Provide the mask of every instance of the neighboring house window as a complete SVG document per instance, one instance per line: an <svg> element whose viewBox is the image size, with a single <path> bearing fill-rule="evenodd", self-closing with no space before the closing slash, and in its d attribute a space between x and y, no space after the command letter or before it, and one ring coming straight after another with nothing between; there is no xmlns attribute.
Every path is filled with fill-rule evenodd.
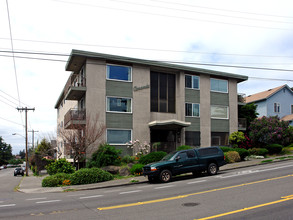
<svg viewBox="0 0 293 220"><path fill-rule="evenodd" d="M130 113L132 112L131 103L131 98L125 98L111 97L107 97L107 111L112 112L126 112Z"/></svg>
<svg viewBox="0 0 293 220"><path fill-rule="evenodd" d="M227 80L223 80L211 78L210 81L211 87L211 91L218 92L228 93L228 82Z"/></svg>
<svg viewBox="0 0 293 220"><path fill-rule="evenodd" d="M228 107L226 106L211 106L211 118L226 119L228 119Z"/></svg>
<svg viewBox="0 0 293 220"><path fill-rule="evenodd" d="M195 117L199 117L200 115L200 109L199 104L193 103L185 103L185 108L186 110L185 115L188 116Z"/></svg>
<svg viewBox="0 0 293 220"><path fill-rule="evenodd" d="M162 112L175 113L175 74L171 74L155 72L151 72L151 112Z"/></svg>
<svg viewBox="0 0 293 220"><path fill-rule="evenodd" d="M131 141L132 132L131 130L119 129L107 129L107 143L112 144L125 144Z"/></svg>
<svg viewBox="0 0 293 220"><path fill-rule="evenodd" d="M199 89L199 77L194 75L185 75L185 86L186 88Z"/></svg>
<svg viewBox="0 0 293 220"><path fill-rule="evenodd" d="M185 144L191 146L200 146L200 132L196 131L185 131Z"/></svg>
<svg viewBox="0 0 293 220"><path fill-rule="evenodd" d="M291 105L291 114L293 114L293 105Z"/></svg>
<svg viewBox="0 0 293 220"><path fill-rule="evenodd" d="M107 79L113 80L128 81L132 81L131 72L131 67L126 66L110 65L108 63L107 68Z"/></svg>
<svg viewBox="0 0 293 220"><path fill-rule="evenodd" d="M274 103L274 112L276 113L280 113L280 103Z"/></svg>

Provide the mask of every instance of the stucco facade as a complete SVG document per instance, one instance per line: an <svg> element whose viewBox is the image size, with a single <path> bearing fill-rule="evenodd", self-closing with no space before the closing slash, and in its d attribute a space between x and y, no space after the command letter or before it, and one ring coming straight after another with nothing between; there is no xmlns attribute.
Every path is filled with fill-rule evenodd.
<svg viewBox="0 0 293 220"><path fill-rule="evenodd" d="M107 142L123 150L123 154L130 154L134 153L127 147L126 142L135 140L152 145L160 141L160 147L152 150L161 150L170 151L181 145L191 145L197 147L205 147L214 144L227 144L227 136L231 133L238 130L237 99L237 83L247 80L246 76L170 64L90 52L73 50L66 67L66 71L72 71L71 77L73 82L75 78L85 78L87 84L69 85L67 90L63 90L54 108L59 109L62 103L69 101L75 103L75 107L85 109L87 118L99 114L99 122L104 124L107 129L101 141ZM58 113L58 125L64 118L66 110ZM69 121L64 128L69 129L69 124L73 125L75 121Z"/></svg>

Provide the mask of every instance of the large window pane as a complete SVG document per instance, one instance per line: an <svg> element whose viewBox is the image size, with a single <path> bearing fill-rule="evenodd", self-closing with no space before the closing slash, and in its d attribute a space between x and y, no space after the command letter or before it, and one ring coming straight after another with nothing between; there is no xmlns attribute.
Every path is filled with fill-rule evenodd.
<svg viewBox="0 0 293 220"><path fill-rule="evenodd" d="M197 117L199 117L199 104L193 104L193 110L192 108L193 112L192 116Z"/></svg>
<svg viewBox="0 0 293 220"><path fill-rule="evenodd" d="M188 88L192 88L192 76L190 75L185 75L185 87Z"/></svg>
<svg viewBox="0 0 293 220"><path fill-rule="evenodd" d="M125 144L131 141L131 130L123 130L111 129L107 129L107 143L112 144Z"/></svg>
<svg viewBox="0 0 293 220"><path fill-rule="evenodd" d="M228 107L222 106L211 106L211 117L214 118L228 119Z"/></svg>
<svg viewBox="0 0 293 220"><path fill-rule="evenodd" d="M185 131L185 145L194 146L200 146L200 132L196 131Z"/></svg>
<svg viewBox="0 0 293 220"><path fill-rule="evenodd" d="M211 91L222 92L223 92L227 93L228 91L228 81L226 80L212 79L210 80L211 86Z"/></svg>
<svg viewBox="0 0 293 220"><path fill-rule="evenodd" d="M200 115L200 109L199 104L193 103L186 103L185 106L185 110L186 114L185 114L186 116L199 117Z"/></svg>
<svg viewBox="0 0 293 220"><path fill-rule="evenodd" d="M186 112L186 116L192 116L192 104L188 103L186 103L185 106L186 111L184 112Z"/></svg>
<svg viewBox="0 0 293 220"><path fill-rule="evenodd" d="M131 81L131 67L124 66L108 65L107 66L107 79L118 80L127 81Z"/></svg>
<svg viewBox="0 0 293 220"><path fill-rule="evenodd" d="M129 98L121 98L111 97L107 97L107 111L120 112L131 112L131 99Z"/></svg>

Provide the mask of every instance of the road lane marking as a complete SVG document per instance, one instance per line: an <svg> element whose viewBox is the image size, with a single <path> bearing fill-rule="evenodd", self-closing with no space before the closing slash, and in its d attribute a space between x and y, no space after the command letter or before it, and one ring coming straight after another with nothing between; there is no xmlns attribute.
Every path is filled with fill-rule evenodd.
<svg viewBox="0 0 293 220"><path fill-rule="evenodd" d="M186 184L194 184L204 182L206 182L206 180L202 180L198 181L189 182Z"/></svg>
<svg viewBox="0 0 293 220"><path fill-rule="evenodd" d="M236 185L220 188L218 188L210 190L198 192L189 194L176 196L174 197L170 197L154 200L152 200L140 202L125 204L118 205L114 206L102 207L96 208L99 210L108 210L120 208L124 208L129 207L142 205L155 203L167 201L172 200L185 198L191 196L199 195L208 193L213 192L220 191L228 189L238 188L241 187L255 184L260 183L276 180L282 179L284 178L293 177L293 173L292 175L289 175L278 177L267 179L257 181Z"/></svg>
<svg viewBox="0 0 293 220"><path fill-rule="evenodd" d="M176 185L168 185L166 186L156 187L153 189L161 189L165 188L174 187Z"/></svg>
<svg viewBox="0 0 293 220"><path fill-rule="evenodd" d="M78 199L85 199L92 198L103 197L103 195L94 195L92 196L81 197Z"/></svg>
<svg viewBox="0 0 293 220"><path fill-rule="evenodd" d="M5 207L9 207L17 205L15 204L7 204L5 205L0 205L0 208Z"/></svg>
<svg viewBox="0 0 293 220"><path fill-rule="evenodd" d="M291 196L280 197L283 199L261 204L241 209L228 212L216 215L203 218L197 219L194 220L206 220L213 219L229 215L246 211L259 208L266 206L273 205L279 203L288 201L293 199L293 195L289 195Z"/></svg>
<svg viewBox="0 0 293 220"><path fill-rule="evenodd" d="M83 196L87 194L75 194L73 195L67 195L67 197L72 197Z"/></svg>
<svg viewBox="0 0 293 220"><path fill-rule="evenodd" d="M44 198L35 198L25 199L28 201L41 200L47 199L47 197L42 197Z"/></svg>
<svg viewBox="0 0 293 220"><path fill-rule="evenodd" d="M141 192L143 190L136 190L132 191L128 191L119 193L120 194L127 194L132 193Z"/></svg>
<svg viewBox="0 0 293 220"><path fill-rule="evenodd" d="M48 203L58 202L62 200L49 200L47 201L42 201L36 202L37 204Z"/></svg>

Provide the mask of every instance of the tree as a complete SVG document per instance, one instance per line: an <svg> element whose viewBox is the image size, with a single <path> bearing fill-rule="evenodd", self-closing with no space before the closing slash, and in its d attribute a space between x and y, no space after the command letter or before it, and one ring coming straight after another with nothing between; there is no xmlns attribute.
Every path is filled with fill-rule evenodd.
<svg viewBox="0 0 293 220"><path fill-rule="evenodd" d="M20 150L18 155L22 158L20 159L25 159L25 150Z"/></svg>
<svg viewBox="0 0 293 220"><path fill-rule="evenodd" d="M68 154L70 150L73 155L74 166L79 170L80 162L84 161L87 153L91 153L93 149L100 144L98 141L102 136L106 128L104 124L99 123L99 115L96 115L92 120L89 115L86 119L86 125L76 125L74 129L64 129L60 130L60 135L65 143L66 152Z"/></svg>
<svg viewBox="0 0 293 220"><path fill-rule="evenodd" d="M273 116L269 117L263 117L259 119L257 119L252 122L251 121L249 136L251 139L254 145L261 147L268 146L266 145L273 144L279 144L283 146L287 146L288 144L292 143L293 139L293 129L290 125L289 127L289 122L282 121L281 122L277 116Z"/></svg>
<svg viewBox="0 0 293 220"><path fill-rule="evenodd" d="M10 144L6 144L1 136L0 137L0 165L7 164L10 159L13 159L12 150L12 148Z"/></svg>
<svg viewBox="0 0 293 220"><path fill-rule="evenodd" d="M251 103L240 107L238 111L238 117L241 118L245 118L247 122L247 128L249 128L251 122L255 120L259 114L257 113L256 108L257 110L257 105L253 104L255 103Z"/></svg>

